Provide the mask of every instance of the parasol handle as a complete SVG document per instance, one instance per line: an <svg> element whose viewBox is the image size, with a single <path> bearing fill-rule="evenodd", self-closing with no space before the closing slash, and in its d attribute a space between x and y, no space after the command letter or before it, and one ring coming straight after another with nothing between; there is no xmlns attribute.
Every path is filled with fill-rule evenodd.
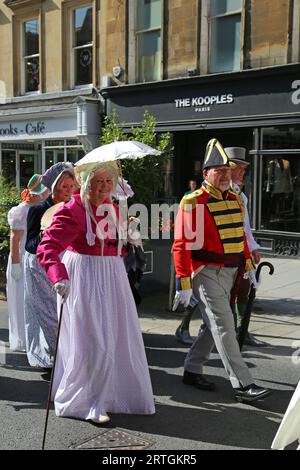
<svg viewBox="0 0 300 470"><path fill-rule="evenodd" d="M272 263L264 261L258 265L258 266L256 270L256 278L257 282L259 282L260 272L263 267L266 266L269 268L269 274L272 275L273 275L274 271L274 267Z"/></svg>

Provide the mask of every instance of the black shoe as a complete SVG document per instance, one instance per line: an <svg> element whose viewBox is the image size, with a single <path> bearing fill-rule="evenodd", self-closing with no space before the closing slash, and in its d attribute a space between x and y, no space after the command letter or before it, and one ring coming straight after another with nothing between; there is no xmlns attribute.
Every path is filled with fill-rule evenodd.
<svg viewBox="0 0 300 470"><path fill-rule="evenodd" d="M203 375L199 374L191 373L193 372L184 371L183 379L182 380L184 384L186 384L194 386L199 389L209 391L214 391L216 387L214 383L208 381Z"/></svg>
<svg viewBox="0 0 300 470"><path fill-rule="evenodd" d="M191 337L189 331L190 330L181 330L180 327L178 327L175 333L175 335L178 341L184 344L191 345L193 344L195 338Z"/></svg>
<svg viewBox="0 0 300 470"><path fill-rule="evenodd" d="M49 381L49 383L51 379L52 369L48 369L48 371L42 374L41 373L41 378L46 381Z"/></svg>
<svg viewBox="0 0 300 470"><path fill-rule="evenodd" d="M268 346L268 343L265 342L257 339L253 334L249 333L248 333L244 341L244 345L260 347Z"/></svg>
<svg viewBox="0 0 300 470"><path fill-rule="evenodd" d="M258 386L254 384L252 384L247 387L234 389L234 391L235 397L238 402L246 403L250 403L257 400L264 398L272 393L270 389L263 388Z"/></svg>

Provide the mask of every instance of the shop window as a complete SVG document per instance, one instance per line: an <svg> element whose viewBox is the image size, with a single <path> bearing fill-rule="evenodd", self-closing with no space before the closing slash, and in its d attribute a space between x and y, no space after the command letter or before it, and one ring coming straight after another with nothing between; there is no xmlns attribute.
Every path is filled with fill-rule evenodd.
<svg viewBox="0 0 300 470"><path fill-rule="evenodd" d="M2 166L1 170L3 175L6 179L11 185L16 185L16 156L15 151L2 150Z"/></svg>
<svg viewBox="0 0 300 470"><path fill-rule="evenodd" d="M84 154L84 152L83 150L71 149L67 149L67 161L75 164L79 159L83 158Z"/></svg>
<svg viewBox="0 0 300 470"><path fill-rule="evenodd" d="M50 168L53 165L59 162L64 162L64 149L57 149L53 150L46 150L46 169Z"/></svg>
<svg viewBox="0 0 300 470"><path fill-rule="evenodd" d="M87 5L73 10L72 15L72 54L73 74L74 86L80 86L93 83L93 10L92 5Z"/></svg>
<svg viewBox="0 0 300 470"><path fill-rule="evenodd" d="M262 177L261 204L260 229L266 230L290 232L300 232L300 126L295 127L278 129L275 128L263 129L262 137L263 147L261 159Z"/></svg>
<svg viewBox="0 0 300 470"><path fill-rule="evenodd" d="M28 93L39 91L40 77L40 65L39 42L39 20L36 18L23 22L22 40L23 58L23 66L24 88L25 92Z"/></svg>
<svg viewBox="0 0 300 470"><path fill-rule="evenodd" d="M136 63L137 77L139 82L146 82L160 80L161 78L161 63L162 49L161 44L162 6L163 0L138 0L136 4L137 9L136 14Z"/></svg>
<svg viewBox="0 0 300 470"><path fill-rule="evenodd" d="M26 187L27 184L30 178L37 170L36 163L37 158L38 157L33 154L24 154L20 153L19 155L20 169L20 187L22 188Z"/></svg>
<svg viewBox="0 0 300 470"><path fill-rule="evenodd" d="M228 71L240 70L241 52L241 25L243 0L210 0L208 10L208 24L209 46L209 73L223 72Z"/></svg>

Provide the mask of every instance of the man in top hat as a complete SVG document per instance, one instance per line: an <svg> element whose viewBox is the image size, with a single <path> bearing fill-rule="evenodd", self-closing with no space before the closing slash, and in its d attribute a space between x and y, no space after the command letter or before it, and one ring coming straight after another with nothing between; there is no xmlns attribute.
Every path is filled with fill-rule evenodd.
<svg viewBox="0 0 300 470"><path fill-rule="evenodd" d="M244 179L247 168L249 164L246 160L246 149L242 147L228 147L224 149L228 156L229 160L235 164L235 168L232 168L231 174L232 184L232 188L239 196L240 202L243 208L244 216L244 229L246 236L249 249L253 260L256 265L260 262L260 255L259 251L260 245L255 240L251 230L249 216L247 207L248 203L248 199L242 190L244 183ZM242 277L239 284L236 294L235 302L233 309L236 321L237 332L238 336L243 323L248 300L248 296L251 284L249 277ZM247 332L244 342L245 345L256 346L265 346L268 344L259 340L251 333ZM256 284L255 278L251 281Z"/></svg>
<svg viewBox="0 0 300 470"><path fill-rule="evenodd" d="M204 181L200 189L182 198L176 221L173 249L176 275L176 292L173 309L176 309L180 301L186 307L193 293L199 302L204 323L185 360L183 382L204 390L214 390L216 386L203 376L203 365L208 359L215 344L234 390L235 398L239 401L248 403L263 398L269 394L270 390L256 386L252 377L241 355L236 337L234 321L230 304L230 294L239 270L253 270L254 266L249 251L243 226L243 212L237 195L230 189L231 171L229 159L218 139L211 139L207 145L203 169Z"/></svg>

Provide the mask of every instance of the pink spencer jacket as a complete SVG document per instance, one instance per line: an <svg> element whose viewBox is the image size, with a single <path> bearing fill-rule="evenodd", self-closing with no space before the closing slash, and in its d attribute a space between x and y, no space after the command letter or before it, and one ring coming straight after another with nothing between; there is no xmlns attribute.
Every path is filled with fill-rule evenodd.
<svg viewBox="0 0 300 470"><path fill-rule="evenodd" d="M48 277L53 284L64 279L69 279L65 265L61 261L59 255L66 250L81 254L95 256L101 256L102 253L100 241L96 235L95 239L95 243L92 247L88 245L86 235L87 231L86 212L81 200L80 194L75 194L72 199L58 210L53 217L51 225L45 232L37 250L37 257L41 265L46 271ZM118 256L118 238L104 238L103 256ZM96 216L96 206L91 205L97 223L103 220L104 216ZM112 203L118 219L119 221L119 208L116 204ZM95 223L91 220L93 233L97 233ZM125 253L124 246L122 249L122 257Z"/></svg>

